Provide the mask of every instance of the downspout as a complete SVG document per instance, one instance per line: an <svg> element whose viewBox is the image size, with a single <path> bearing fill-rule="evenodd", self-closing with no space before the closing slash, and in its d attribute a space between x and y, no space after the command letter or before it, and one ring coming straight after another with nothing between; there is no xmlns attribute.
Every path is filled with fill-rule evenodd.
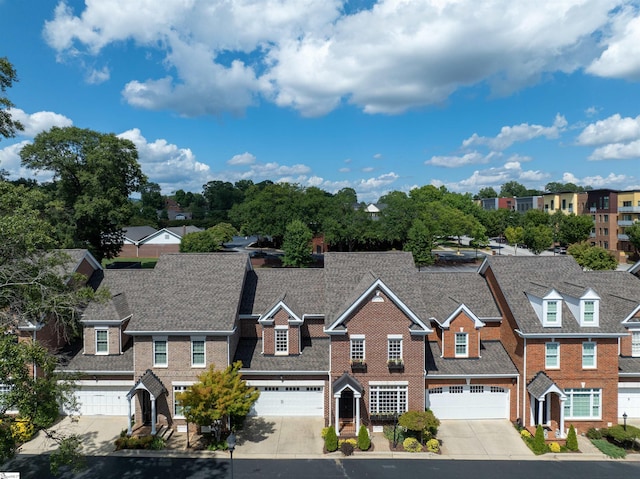
<svg viewBox="0 0 640 479"><path fill-rule="evenodd" d="M527 340L525 336L524 340L523 369L523 373L522 392L523 390L522 399L523 397L522 404L522 419L523 427L526 427L527 420L526 419L526 392L525 387L526 389L527 367Z"/></svg>
<svg viewBox="0 0 640 479"><path fill-rule="evenodd" d="M333 396L331 379L332 363L332 343L331 339L329 344L330 350L330 355L329 362L330 360L328 376L327 390L328 391L324 394L329 396L328 399L329 412L328 417L327 426L332 424L331 420L333 411L332 406L332 400Z"/></svg>
<svg viewBox="0 0 640 479"><path fill-rule="evenodd" d="M37 371L37 365L35 360L34 359L33 366L33 376L34 380L36 379ZM34 345L36 342L36 329L34 329L33 334L33 340L32 338Z"/></svg>

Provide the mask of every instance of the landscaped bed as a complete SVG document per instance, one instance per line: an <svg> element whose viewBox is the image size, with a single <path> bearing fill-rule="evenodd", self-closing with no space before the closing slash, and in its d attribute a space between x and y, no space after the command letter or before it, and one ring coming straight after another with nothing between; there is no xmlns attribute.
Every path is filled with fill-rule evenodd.
<svg viewBox="0 0 640 479"><path fill-rule="evenodd" d="M595 429L588 429L587 436L595 446L604 454L613 458L624 458L629 453L638 453L640 450L640 428L628 425L617 425L609 428Z"/></svg>

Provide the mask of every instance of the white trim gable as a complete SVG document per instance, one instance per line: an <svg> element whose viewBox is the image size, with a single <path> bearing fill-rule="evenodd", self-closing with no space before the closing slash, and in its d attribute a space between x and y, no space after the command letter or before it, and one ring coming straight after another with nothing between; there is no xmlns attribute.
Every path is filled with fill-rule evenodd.
<svg viewBox="0 0 640 479"><path fill-rule="evenodd" d="M561 327L562 323L563 297L556 289L552 288L545 296L541 298L535 295L528 293L526 295L531 305L539 319L543 327ZM555 302L555 321L549 321L551 312L549 306Z"/></svg>
<svg viewBox="0 0 640 479"><path fill-rule="evenodd" d="M633 311L622 321L622 324L627 324L629 325L627 327L631 326L638 323L636 316L640 310L640 303L639 305L635 307ZM634 324L629 324L627 323L632 323Z"/></svg>
<svg viewBox="0 0 640 479"><path fill-rule="evenodd" d="M477 329L484 327L485 323L480 320L463 302L443 323L439 325L444 329L449 329L452 321L459 316L460 313L463 312L474 322L474 327Z"/></svg>
<svg viewBox="0 0 640 479"><path fill-rule="evenodd" d="M275 316L280 309L284 309L288 313L289 317L288 323L294 325L299 325L303 323L303 319L294 313L283 301L279 301L277 304L264 314L259 317L258 322L259 324L268 325L272 325L275 320Z"/></svg>
<svg viewBox="0 0 640 479"><path fill-rule="evenodd" d="M420 332L411 330L411 334L419 334L423 335L433 332L418 316L387 287L381 279L377 279L343 312L339 316L329 327L325 329L325 333L330 334L345 334L347 329L336 329L343 324L347 319L362 303L366 301L368 297L378 290L384 293L400 309L417 325L421 328Z"/></svg>
<svg viewBox="0 0 640 479"><path fill-rule="evenodd" d="M164 228L141 239L138 243L138 245L149 244L181 244L182 237L167 229ZM170 235L173 239L166 240L165 237L161 238L162 235Z"/></svg>

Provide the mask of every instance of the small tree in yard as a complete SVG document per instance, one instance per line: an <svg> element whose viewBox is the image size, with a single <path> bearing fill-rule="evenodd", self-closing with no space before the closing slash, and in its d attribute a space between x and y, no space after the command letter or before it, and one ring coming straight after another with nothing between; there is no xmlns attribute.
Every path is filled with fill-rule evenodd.
<svg viewBox="0 0 640 479"><path fill-rule="evenodd" d="M300 220L294 220L287 224L282 248L285 254L281 263L285 266L302 267L308 265L311 261L310 250L311 252L311 241L313 237L312 231Z"/></svg>
<svg viewBox="0 0 640 479"><path fill-rule="evenodd" d="M575 429L573 425L571 425L568 432L566 442L566 447L571 451L578 451L578 444L577 437Z"/></svg>
<svg viewBox="0 0 640 479"><path fill-rule="evenodd" d="M537 425L536 431L533 442L533 452L538 455L543 454L547 452L547 448L544 435L544 431L542 425Z"/></svg>
<svg viewBox="0 0 640 479"><path fill-rule="evenodd" d="M361 425L359 430L358 435L357 445L360 450L365 451L369 449L371 445L370 437L366 426Z"/></svg>
<svg viewBox="0 0 640 479"><path fill-rule="evenodd" d="M200 426L211 426L213 432L217 442L220 442L223 429L224 421L232 417L245 417L259 396L259 391L252 387L248 386L239 373L242 363L238 361L222 370L216 370L214 364L210 365L209 369L198 377L199 382L191 386L184 392L177 395L177 399L183 408L186 420Z"/></svg>
<svg viewBox="0 0 640 479"><path fill-rule="evenodd" d="M333 452L337 450L338 446L338 440L336 432L334 426L329 426L325 438L325 449L329 452Z"/></svg>
<svg viewBox="0 0 640 479"><path fill-rule="evenodd" d="M423 443L423 436L426 435L430 438L435 436L440 422L435 416L431 410L424 411L407 411L398 418L398 424L408 430L418 432L420 435L420 442Z"/></svg>

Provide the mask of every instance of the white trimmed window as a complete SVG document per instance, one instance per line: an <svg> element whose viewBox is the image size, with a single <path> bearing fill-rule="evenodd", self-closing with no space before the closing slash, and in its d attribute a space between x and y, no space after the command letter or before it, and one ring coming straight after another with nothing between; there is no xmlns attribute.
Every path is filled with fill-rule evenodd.
<svg viewBox="0 0 640 479"><path fill-rule="evenodd" d="M284 327L275 327L275 354L284 355L288 354L288 329L285 325Z"/></svg>
<svg viewBox="0 0 640 479"><path fill-rule="evenodd" d="M635 357L640 357L640 331L633 331L632 334L632 356Z"/></svg>
<svg viewBox="0 0 640 479"><path fill-rule="evenodd" d="M545 326L561 326L561 320L560 301L556 300L545 300L543 304L545 324Z"/></svg>
<svg viewBox="0 0 640 479"><path fill-rule="evenodd" d="M403 356L402 353L402 336L390 335L388 337L388 361L401 361Z"/></svg>
<svg viewBox="0 0 640 479"><path fill-rule="evenodd" d="M374 414L395 413L403 413L407 411L407 385L372 385L370 388L370 412Z"/></svg>
<svg viewBox="0 0 640 479"><path fill-rule="evenodd" d="M601 389L564 389L567 396L564 407L565 419L601 419Z"/></svg>
<svg viewBox="0 0 640 479"><path fill-rule="evenodd" d="M204 367L206 363L205 344L205 337L192 337L191 340L191 365L194 367Z"/></svg>
<svg viewBox="0 0 640 479"><path fill-rule="evenodd" d="M596 350L596 343L591 341L587 342L582 342L582 367L586 369L593 369L597 367Z"/></svg>
<svg viewBox="0 0 640 479"><path fill-rule="evenodd" d="M177 399L176 397L178 393L181 393L187 390L188 386L184 385L178 386L173 386L174 410L174 418L184 418L184 411L183 407Z"/></svg>
<svg viewBox="0 0 640 479"><path fill-rule="evenodd" d="M164 367L168 366L168 342L166 337L161 338L153 338L153 363L155 367Z"/></svg>
<svg viewBox="0 0 640 479"><path fill-rule="evenodd" d="M468 333L455 333L455 357L468 357Z"/></svg>
<svg viewBox="0 0 640 479"><path fill-rule="evenodd" d="M352 335L350 338L350 359L353 361L365 361L365 339L364 335Z"/></svg>
<svg viewBox="0 0 640 479"><path fill-rule="evenodd" d="M109 355L109 350L108 329L95 329L95 339L96 343L95 346L95 350L97 355Z"/></svg>
<svg viewBox="0 0 640 479"><path fill-rule="evenodd" d="M556 369L560 367L560 359L559 342L549 342L545 344L545 369Z"/></svg>
<svg viewBox="0 0 640 479"><path fill-rule="evenodd" d="M583 324L595 324L595 301L591 300L587 300L583 302Z"/></svg>

